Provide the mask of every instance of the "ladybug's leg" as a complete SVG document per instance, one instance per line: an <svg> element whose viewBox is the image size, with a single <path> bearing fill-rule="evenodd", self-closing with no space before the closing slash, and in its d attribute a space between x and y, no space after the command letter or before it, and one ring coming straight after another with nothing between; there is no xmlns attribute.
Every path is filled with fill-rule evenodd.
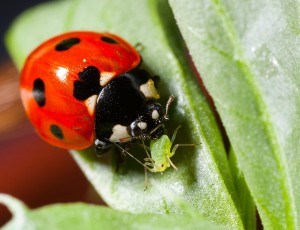
<svg viewBox="0 0 300 230"><path fill-rule="evenodd" d="M96 139L95 142L95 151L97 156L101 156L105 154L109 151L112 146L112 144L110 143L105 142L101 141L98 139Z"/></svg>
<svg viewBox="0 0 300 230"><path fill-rule="evenodd" d="M138 42L134 45L135 49L139 52L142 52L144 49L145 48L143 44L139 42Z"/></svg>
<svg viewBox="0 0 300 230"><path fill-rule="evenodd" d="M126 151L129 151L131 148L131 143L129 142L125 142L127 143L122 143L118 144L124 149L122 150L118 149L120 150L120 153L121 157L125 158L127 154L126 155Z"/></svg>

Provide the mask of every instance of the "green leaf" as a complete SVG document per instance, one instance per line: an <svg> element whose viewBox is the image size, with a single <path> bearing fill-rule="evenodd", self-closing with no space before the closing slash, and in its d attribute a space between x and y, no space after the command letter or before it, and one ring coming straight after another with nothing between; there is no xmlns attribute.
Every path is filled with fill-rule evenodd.
<svg viewBox="0 0 300 230"><path fill-rule="evenodd" d="M88 230L97 229L124 229L172 229L211 229L215 230L228 229L228 228L205 221L202 221L197 218L189 216L176 216L176 217L168 215L144 214L131 214L118 211L105 207L81 203L49 205L44 207L32 210L28 209L25 205L18 200L5 194L0 194L0 203L6 204L13 215L13 219L3 227L3 230L18 229L26 230L31 229L90 229Z"/></svg>
<svg viewBox="0 0 300 230"><path fill-rule="evenodd" d="M231 170L233 177L235 188L237 192L239 202L241 210L242 217L244 224L245 229L249 230L254 229L252 230L256 229L256 210L255 205L250 193L243 174L239 166L238 165L237 160L235 154L232 149L230 149L229 156L229 161Z"/></svg>
<svg viewBox="0 0 300 230"><path fill-rule="evenodd" d="M155 0L145 0L141 1L131 0L105 0L101 1L87 0L88 1L58 2L47 4L29 11L17 20L8 34L7 41L10 52L20 68L29 52L45 39L62 31L75 30L109 31L120 35L133 44L142 43L143 48L141 52L144 67L154 74L161 76L160 91L162 95L161 103L165 103L169 94L174 94L177 100L172 106L170 116L171 120L167 125L170 135L179 124L183 126L178 135L177 143L197 143L195 148L180 148L172 159L179 170L177 171L171 169L162 174L148 174L149 188L144 192L144 169L134 161L128 158L116 168L116 158L114 152L102 158L97 158L92 149L79 152L73 151L73 156L94 187L108 204L115 209L137 213L181 213L191 209L210 220L236 228L243 228L239 206L228 163L219 131L212 112L206 100L200 91L196 78L193 74L186 58L183 43L167 1ZM146 157L143 149L131 150L134 155L141 158Z"/></svg>
<svg viewBox="0 0 300 230"><path fill-rule="evenodd" d="M245 1L223 0L193 0L188 3L178 0L170 0L175 17L197 68L200 73L207 89L212 96L240 165L252 195L255 201L264 226L268 229L299 229L300 223L300 166L300 146L299 142L300 132L300 95L299 91L300 83L299 73L300 69L300 23L300 2L296 0L281 1L277 0L258 1L252 0Z"/></svg>

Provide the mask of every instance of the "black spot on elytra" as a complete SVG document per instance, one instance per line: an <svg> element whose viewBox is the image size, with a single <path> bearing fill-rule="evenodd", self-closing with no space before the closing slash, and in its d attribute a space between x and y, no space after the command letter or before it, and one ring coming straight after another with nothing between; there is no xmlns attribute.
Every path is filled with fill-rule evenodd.
<svg viewBox="0 0 300 230"><path fill-rule="evenodd" d="M56 51L64 51L69 49L73 46L79 43L80 41L80 39L75 37L76 38L70 38L63 40L56 45L55 48Z"/></svg>
<svg viewBox="0 0 300 230"><path fill-rule="evenodd" d="M53 123L50 127L50 130L53 135L57 138L59 139L63 139L64 137L63 133L60 127L54 124Z"/></svg>
<svg viewBox="0 0 300 230"><path fill-rule="evenodd" d="M40 107L44 106L46 101L45 94L45 85L43 80L39 78L37 78L33 83L33 89L32 91L34 100L35 100Z"/></svg>
<svg viewBox="0 0 300 230"><path fill-rule="evenodd" d="M115 40L109 37L103 36L102 35L101 40L107 43L113 44L117 44L118 42Z"/></svg>
<svg viewBox="0 0 300 230"><path fill-rule="evenodd" d="M74 82L73 95L77 100L83 101L87 99L91 96L94 95L98 95L100 92L102 87L100 85L100 74L99 69L93 66L87 66L89 67L85 67L83 71L78 73L78 75L81 80L78 80Z"/></svg>

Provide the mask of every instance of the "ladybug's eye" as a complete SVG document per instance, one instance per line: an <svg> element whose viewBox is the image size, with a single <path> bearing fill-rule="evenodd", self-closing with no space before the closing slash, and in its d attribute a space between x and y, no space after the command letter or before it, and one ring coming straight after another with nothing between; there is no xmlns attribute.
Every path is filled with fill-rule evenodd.
<svg viewBox="0 0 300 230"><path fill-rule="evenodd" d="M141 136L142 132L142 129L140 127L143 122L135 121L131 123L130 128L130 132L131 136L136 137L137 137Z"/></svg>

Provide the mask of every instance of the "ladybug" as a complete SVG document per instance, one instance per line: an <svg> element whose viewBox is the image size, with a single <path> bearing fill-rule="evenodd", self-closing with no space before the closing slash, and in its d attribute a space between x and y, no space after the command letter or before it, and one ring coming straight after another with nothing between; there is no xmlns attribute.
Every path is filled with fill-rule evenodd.
<svg viewBox="0 0 300 230"><path fill-rule="evenodd" d="M50 144L67 149L84 149L94 144L98 153L103 153L116 143L123 144L142 138L157 139L164 133L163 123L167 118L166 109L156 101L160 97L156 88L157 80L146 71L140 68L141 57L134 47L120 37L110 33L100 33L84 31L77 31L59 35L43 43L28 56L21 74L20 86L22 102L29 118L39 135Z"/></svg>

